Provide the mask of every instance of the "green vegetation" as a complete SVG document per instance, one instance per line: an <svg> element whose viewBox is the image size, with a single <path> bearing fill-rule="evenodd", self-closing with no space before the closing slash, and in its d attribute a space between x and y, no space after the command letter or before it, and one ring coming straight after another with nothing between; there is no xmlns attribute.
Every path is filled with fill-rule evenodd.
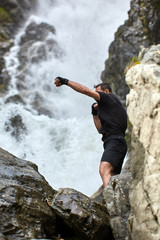
<svg viewBox="0 0 160 240"><path fill-rule="evenodd" d="M125 70L125 76L127 72L131 67L132 67L138 64L140 64L140 59L138 57L134 56L130 58L129 62L126 67Z"/></svg>
<svg viewBox="0 0 160 240"><path fill-rule="evenodd" d="M1 85L0 83L0 92L2 92L6 90L6 86L3 82Z"/></svg>
<svg viewBox="0 0 160 240"><path fill-rule="evenodd" d="M155 0L154 3L156 10L158 10L159 12L160 8L160 1L159 0Z"/></svg>
<svg viewBox="0 0 160 240"><path fill-rule="evenodd" d="M119 38L122 34L123 26L120 26L115 34L115 39L116 41L118 37Z"/></svg>
<svg viewBox="0 0 160 240"><path fill-rule="evenodd" d="M4 36L4 35L0 33L0 42L3 42L7 40Z"/></svg>
<svg viewBox="0 0 160 240"><path fill-rule="evenodd" d="M0 7L0 21L1 23L8 22L12 22L12 20L8 13L7 12L4 8Z"/></svg>

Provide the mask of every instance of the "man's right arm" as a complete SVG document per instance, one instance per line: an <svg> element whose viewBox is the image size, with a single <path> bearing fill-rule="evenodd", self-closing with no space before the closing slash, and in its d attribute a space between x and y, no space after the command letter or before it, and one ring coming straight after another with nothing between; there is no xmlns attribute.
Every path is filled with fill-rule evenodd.
<svg viewBox="0 0 160 240"><path fill-rule="evenodd" d="M100 95L96 92L90 89L83 85L76 82L65 79L68 81L65 83L63 83L73 89L74 90L82 94L86 95L95 99L96 100L100 100ZM55 81L56 88L57 87L61 87L59 86L64 85L61 82L60 77L57 77ZM61 79L63 79L62 77Z"/></svg>

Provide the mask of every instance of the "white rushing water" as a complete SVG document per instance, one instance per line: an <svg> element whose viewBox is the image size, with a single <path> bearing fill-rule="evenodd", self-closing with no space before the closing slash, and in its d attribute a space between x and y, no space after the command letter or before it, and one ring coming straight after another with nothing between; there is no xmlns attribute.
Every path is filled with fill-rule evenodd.
<svg viewBox="0 0 160 240"><path fill-rule="evenodd" d="M7 69L11 77L11 84L9 93L5 98L1 99L0 112L1 116L0 121L0 129L1 135L0 142L0 146L15 155L23 159L30 160L38 165L40 173L44 175L49 184L55 189L62 187L70 187L78 190L89 196L99 188L102 183L99 174L99 164L103 149L101 139L94 126L91 114L91 105L94 101L88 97L75 92L66 86L56 88L53 83L56 76L62 76L81 83L91 88L96 84L101 82L100 77L101 73L104 68L104 62L108 56L108 46L114 39L114 34L119 26L127 19L127 12L129 9L129 0L122 1L118 0L55 0L54 4L49 1L40 1L39 9L35 14L30 17L27 24L33 20L39 23L43 21L54 26L56 30L56 36L49 36L55 39L63 53L60 58L55 58L53 53L46 61L37 64L33 64L30 69L31 75L26 78L29 89L26 94L27 106L10 103L5 105L4 102L7 97L18 93L16 86L16 75L18 72L17 68L19 63L17 59L17 53L19 49L19 39L24 30L23 27L18 34L15 41L15 45L6 57L6 61ZM13 115L20 114L27 129L27 134L21 136L21 140L17 141L6 128L6 124ZM44 115L39 115L32 108L30 103L36 91L44 98L45 104L50 111L54 114L54 118L50 118Z"/></svg>

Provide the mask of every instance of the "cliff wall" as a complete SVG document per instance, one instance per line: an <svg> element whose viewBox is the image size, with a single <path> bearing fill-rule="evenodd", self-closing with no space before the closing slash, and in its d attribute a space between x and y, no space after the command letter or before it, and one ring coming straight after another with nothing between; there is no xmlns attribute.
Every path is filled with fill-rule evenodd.
<svg viewBox="0 0 160 240"><path fill-rule="evenodd" d="M129 119L133 127L131 144L132 148L131 155L131 162L132 176L133 180L130 191L130 196L131 212L129 220L129 225L132 239L135 240L158 240L160 235L160 209L159 205L160 187L160 141L159 143L160 135L160 45L153 46L148 49L143 49L139 55L140 63L129 69L126 76L126 81L130 88L130 92L127 96L127 106Z"/></svg>
<svg viewBox="0 0 160 240"><path fill-rule="evenodd" d="M8 52L11 47L14 43L14 36L20 26L24 23L28 16L31 11L36 8L36 4L37 0L22 0L24 1L18 0L1 0L0 3L0 93L6 92L10 78L6 70L5 69L5 63L4 56L6 52Z"/></svg>
<svg viewBox="0 0 160 240"><path fill-rule="evenodd" d="M114 91L124 100L129 89L125 81L125 77L124 70L130 59L131 58L138 55L140 50L144 47L148 47L153 44L158 44L160 37L160 4L159 0L131 0L129 15L128 20L123 24L125 25L120 26L115 34L115 40L111 44L109 48L109 57L105 63L105 68L101 76L102 81L110 83Z"/></svg>

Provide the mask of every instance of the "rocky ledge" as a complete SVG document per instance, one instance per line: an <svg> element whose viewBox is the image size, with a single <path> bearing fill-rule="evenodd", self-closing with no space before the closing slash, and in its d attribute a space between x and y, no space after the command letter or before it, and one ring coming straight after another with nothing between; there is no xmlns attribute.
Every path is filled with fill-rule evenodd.
<svg viewBox="0 0 160 240"><path fill-rule="evenodd" d="M28 161L21 160L0 148L0 215L1 215L0 222L0 240L10 240L14 239L18 240L27 239L55 239L94 240L106 240L104 239L114 240L110 226L110 218L105 206L91 199L78 191L71 189L59 189L58 192L51 188L43 176L39 173L36 165ZM47 203L46 198L51 201L51 207Z"/></svg>

